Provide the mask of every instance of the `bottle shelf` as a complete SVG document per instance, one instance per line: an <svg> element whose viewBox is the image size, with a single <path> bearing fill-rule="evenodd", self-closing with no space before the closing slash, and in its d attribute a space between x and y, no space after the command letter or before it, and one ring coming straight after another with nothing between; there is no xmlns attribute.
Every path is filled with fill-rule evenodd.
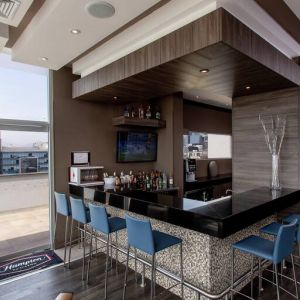
<svg viewBox="0 0 300 300"><path fill-rule="evenodd" d="M161 128L165 128L166 126L166 122L165 120L149 119L143 119L127 117L123 116L118 116L120 117L114 117L112 120L112 124L115 126L137 126L144 127Z"/></svg>

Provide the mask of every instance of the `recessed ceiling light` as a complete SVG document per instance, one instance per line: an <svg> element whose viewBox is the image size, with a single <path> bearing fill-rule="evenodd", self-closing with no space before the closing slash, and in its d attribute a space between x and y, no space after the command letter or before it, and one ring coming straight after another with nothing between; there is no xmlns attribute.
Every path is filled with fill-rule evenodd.
<svg viewBox="0 0 300 300"><path fill-rule="evenodd" d="M246 86L245 88L246 90L250 90L251 88L251 86Z"/></svg>
<svg viewBox="0 0 300 300"><path fill-rule="evenodd" d="M41 57L40 60L44 61L48 61L48 58L46 57Z"/></svg>
<svg viewBox="0 0 300 300"><path fill-rule="evenodd" d="M114 100L118 100L118 97L116 96L113 97Z"/></svg>
<svg viewBox="0 0 300 300"><path fill-rule="evenodd" d="M72 29L71 28L70 33L76 35L81 33L81 30L77 29Z"/></svg>
<svg viewBox="0 0 300 300"><path fill-rule="evenodd" d="M201 69L200 72L203 73L208 73L209 71L209 69Z"/></svg>
<svg viewBox="0 0 300 300"><path fill-rule="evenodd" d="M115 14L115 10L114 6L107 2L103 1L95 0L93 0L88 2L84 9L88 12L87 13L94 17L99 18L107 18L111 17Z"/></svg>

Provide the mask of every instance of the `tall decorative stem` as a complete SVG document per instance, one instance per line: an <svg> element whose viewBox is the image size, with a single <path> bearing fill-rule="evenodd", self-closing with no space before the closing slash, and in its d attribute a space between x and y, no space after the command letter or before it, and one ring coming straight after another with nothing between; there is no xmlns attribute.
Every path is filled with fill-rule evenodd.
<svg viewBox="0 0 300 300"><path fill-rule="evenodd" d="M278 115L264 116L259 115L259 119L261 122L264 132L266 143L268 147L269 151L272 156L272 167L271 184L270 188L275 191L281 189L279 177L279 157L282 144L285 133L286 121L286 117Z"/></svg>

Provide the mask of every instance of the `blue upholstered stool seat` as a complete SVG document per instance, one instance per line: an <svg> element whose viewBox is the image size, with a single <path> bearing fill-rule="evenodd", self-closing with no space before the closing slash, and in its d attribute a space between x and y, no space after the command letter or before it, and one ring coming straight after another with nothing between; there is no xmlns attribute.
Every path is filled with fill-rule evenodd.
<svg viewBox="0 0 300 300"><path fill-rule="evenodd" d="M280 228L282 224L276 222L272 222L272 223L265 226L260 229L261 232L265 233L270 235L277 236Z"/></svg>
<svg viewBox="0 0 300 300"><path fill-rule="evenodd" d="M232 245L232 270L231 293L231 299L233 299L235 288L234 263L235 249L252 255L251 270L251 298L240 292L239 293L250 299L253 299L253 291L254 257L258 257L258 261L259 293L261 289L261 260L264 259L268 260L273 263L275 271L276 287L278 300L280 299L280 289L278 277L278 272L277 265L285 260L289 256L291 257L293 272L293 279L295 286L295 293L294 297L299 300L298 293L297 282L295 272L293 254L292 256L296 234L298 230L298 220L294 217L291 223L287 224L281 224L274 222L262 228L261 231L275 236L277 237L274 242L268 240L261 237L252 235Z"/></svg>
<svg viewBox="0 0 300 300"><path fill-rule="evenodd" d="M232 245L233 248L251 254L270 260L272 260L273 259L274 243L270 241L257 236L252 235Z"/></svg>
<svg viewBox="0 0 300 300"><path fill-rule="evenodd" d="M288 216L284 218L283 217L283 222L286 223L290 223L294 221L296 219L298 220L298 224L300 224L300 215L298 214L292 214Z"/></svg>
<svg viewBox="0 0 300 300"><path fill-rule="evenodd" d="M153 236L154 240L155 252L158 252L172 246L182 243L182 241L181 239L159 231L153 230Z"/></svg>
<svg viewBox="0 0 300 300"><path fill-rule="evenodd" d="M124 219L117 217L112 217L108 219L108 221L111 234L112 233L126 228L126 223L125 219Z"/></svg>
<svg viewBox="0 0 300 300"><path fill-rule="evenodd" d="M181 289L181 298L183 299L184 294L183 285L184 281L183 276L183 264L182 243L182 239L157 230L153 230L151 225L150 220L140 219L127 215L125 215L126 222L127 228L128 244L125 276L124 283L123 296L123 300L125 300L126 292L127 279L129 256L129 251L132 246L135 250L135 274L136 272L136 268L137 250L144 252L151 256L152 256L151 269L151 300L153 300L155 296L156 268L156 261L155 257L157 252L164 250L173 246L179 245L180 255L180 275L181 279L180 283Z"/></svg>

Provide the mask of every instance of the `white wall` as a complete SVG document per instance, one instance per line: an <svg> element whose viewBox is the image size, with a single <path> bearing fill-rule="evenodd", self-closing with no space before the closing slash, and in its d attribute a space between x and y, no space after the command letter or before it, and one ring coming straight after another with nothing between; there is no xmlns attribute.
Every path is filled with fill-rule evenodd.
<svg viewBox="0 0 300 300"><path fill-rule="evenodd" d="M23 208L27 208L39 206L44 205L48 205L49 201L49 193L48 178L48 174L35 174L31 175L4 176L0 176L0 212L19 209Z"/></svg>

